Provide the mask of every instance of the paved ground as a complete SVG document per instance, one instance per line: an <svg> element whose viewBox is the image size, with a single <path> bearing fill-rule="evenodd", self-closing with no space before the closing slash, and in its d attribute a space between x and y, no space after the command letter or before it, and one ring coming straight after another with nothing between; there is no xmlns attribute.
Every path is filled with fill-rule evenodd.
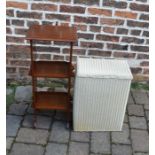
<svg viewBox="0 0 155 155"><path fill-rule="evenodd" d="M149 115L148 92L132 91L129 98L125 117L124 121L123 132L74 132L66 129L66 124L64 121L64 114L59 112L41 112L37 113L37 120L36 129L33 128L32 123L33 115L33 111L29 105L25 103L16 104L12 104L9 109L7 113L7 154L10 155L148 155L149 147L148 133L149 133L148 123L149 119Z"/></svg>

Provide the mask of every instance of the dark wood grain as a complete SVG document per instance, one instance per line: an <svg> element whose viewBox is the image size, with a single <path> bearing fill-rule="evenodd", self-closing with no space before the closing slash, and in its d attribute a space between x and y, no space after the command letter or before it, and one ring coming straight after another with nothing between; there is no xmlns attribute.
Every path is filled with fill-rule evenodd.
<svg viewBox="0 0 155 155"><path fill-rule="evenodd" d="M38 109L48 109L63 110L67 111L68 109L67 105L68 101L68 95L67 93L57 92L35 92L36 96L36 101L35 108Z"/></svg>
<svg viewBox="0 0 155 155"><path fill-rule="evenodd" d="M77 40L77 36L76 29L75 27L59 26L45 25L32 25L28 31L27 34L26 39L31 40L45 40L49 41L50 40L54 41L58 41L75 42Z"/></svg>

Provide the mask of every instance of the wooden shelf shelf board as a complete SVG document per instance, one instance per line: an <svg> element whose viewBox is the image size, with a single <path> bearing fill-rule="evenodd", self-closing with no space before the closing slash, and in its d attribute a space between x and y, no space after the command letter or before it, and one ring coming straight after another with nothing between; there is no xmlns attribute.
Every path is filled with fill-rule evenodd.
<svg viewBox="0 0 155 155"><path fill-rule="evenodd" d="M59 110L63 110L67 111L68 107L67 108L68 102L68 95L67 93L59 92L35 92L36 97L35 108L38 109L50 109Z"/></svg>
<svg viewBox="0 0 155 155"><path fill-rule="evenodd" d="M30 76L31 74L32 76L36 77L47 77L51 78L49 77L54 78L68 78L69 76L69 62L61 61L36 61L32 62L34 63L33 75L32 75L32 67L30 70Z"/></svg>

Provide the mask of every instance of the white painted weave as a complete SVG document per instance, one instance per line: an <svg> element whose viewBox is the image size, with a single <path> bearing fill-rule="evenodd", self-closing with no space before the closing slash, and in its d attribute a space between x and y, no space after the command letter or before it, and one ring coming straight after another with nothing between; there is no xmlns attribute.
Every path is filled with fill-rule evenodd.
<svg viewBox="0 0 155 155"><path fill-rule="evenodd" d="M77 76L80 77L84 77L101 78L107 78L124 79L132 79L132 75L130 70L127 61L123 60L107 59L95 59L83 58L79 58L77 61Z"/></svg>
<svg viewBox="0 0 155 155"><path fill-rule="evenodd" d="M128 66L126 62L124 61L117 60L91 59L79 58L77 64L77 71L75 80L73 109L74 129L76 131L118 131L122 130L123 121L125 112L129 93L132 75ZM106 64L106 66L103 65ZM120 72L120 77L119 75Z"/></svg>

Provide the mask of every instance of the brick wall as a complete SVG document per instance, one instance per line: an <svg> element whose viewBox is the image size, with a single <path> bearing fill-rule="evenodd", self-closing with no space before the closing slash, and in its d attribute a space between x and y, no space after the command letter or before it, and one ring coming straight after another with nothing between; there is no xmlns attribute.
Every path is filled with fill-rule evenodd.
<svg viewBox="0 0 155 155"><path fill-rule="evenodd" d="M7 8L6 13L7 17L6 22L6 29L7 37L6 35L7 49L7 79L18 79L27 78L30 62L29 42L24 39L28 27L33 24L54 24L58 21L59 24L70 25L76 26L78 30L78 42L74 45L73 59L75 63L78 56L79 57L108 58L127 59L131 68L135 80L141 80L143 81L148 80L149 68L149 42L148 38L149 34L148 30L149 24L148 22L149 18L148 10L149 12L148 0L76 0L7 0L6 4ZM68 45L64 43L54 42L46 42L40 41L35 43L35 50L40 52L36 56L37 59L48 60L68 60Z"/></svg>

